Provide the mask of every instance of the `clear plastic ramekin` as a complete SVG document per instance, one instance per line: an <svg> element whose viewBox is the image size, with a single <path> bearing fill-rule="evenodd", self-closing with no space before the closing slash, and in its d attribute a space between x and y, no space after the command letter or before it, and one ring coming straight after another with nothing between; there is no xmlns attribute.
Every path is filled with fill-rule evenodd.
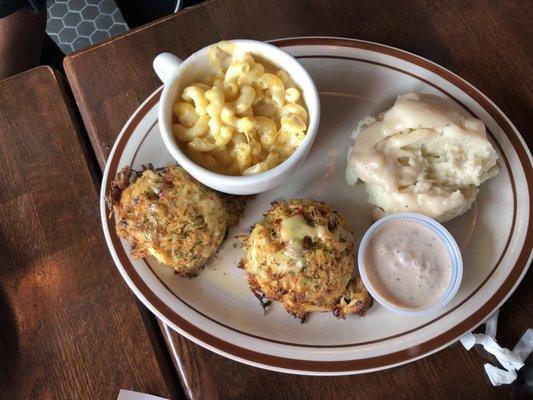
<svg viewBox="0 0 533 400"><path fill-rule="evenodd" d="M375 300L387 309L396 313L413 316L423 316L432 314L444 308L453 298L456 294L460 286L463 273L463 264L460 250L456 242L450 233L438 222L426 216L415 213L396 213L382 218L373 224L367 231L363 237L358 252L358 267L360 275L366 287ZM431 304L424 308L408 308L400 307L383 298L374 288L370 282L366 273L365 258L365 254L369 240L380 227L392 221L397 221L404 220L418 223L430 229L437 234L444 244L449 253L452 269L451 278L447 289L443 296L436 302Z"/></svg>

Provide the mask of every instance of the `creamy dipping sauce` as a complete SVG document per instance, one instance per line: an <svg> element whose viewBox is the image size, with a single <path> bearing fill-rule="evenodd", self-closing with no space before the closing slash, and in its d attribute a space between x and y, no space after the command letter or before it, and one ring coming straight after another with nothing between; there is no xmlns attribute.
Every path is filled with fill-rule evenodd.
<svg viewBox="0 0 533 400"><path fill-rule="evenodd" d="M364 256L364 266L369 281L376 292L389 302L399 307L413 309L425 308L439 301L444 295L448 289L452 273L451 257L442 239L434 231L420 223L407 220L393 220L384 224L375 231L369 241Z"/></svg>

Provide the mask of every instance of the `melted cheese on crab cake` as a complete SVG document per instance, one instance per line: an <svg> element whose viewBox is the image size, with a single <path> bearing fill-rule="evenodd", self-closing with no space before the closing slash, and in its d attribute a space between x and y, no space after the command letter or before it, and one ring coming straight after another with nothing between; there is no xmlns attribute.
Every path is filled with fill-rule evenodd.
<svg viewBox="0 0 533 400"><path fill-rule="evenodd" d="M303 319L308 312L318 312L333 311L337 317L343 318L348 314L362 314L372 305L372 299L359 278L351 279L354 269L354 240L347 222L345 218L325 204L310 200L292 200L285 202L275 203L270 211L264 215L264 219L255 225L250 235L244 242L244 256L240 265L244 270L251 289L261 299L265 298L280 302L291 315Z"/></svg>
<svg viewBox="0 0 533 400"><path fill-rule="evenodd" d="M376 216L398 212L420 212L443 223L467 211L476 198L479 184L498 174L497 153L487 138L485 126L482 121L469 115L464 109L449 100L432 95L409 93L398 97L393 107L378 117L367 117L359 123L354 132L355 141L348 154L346 178L348 184L355 184L359 179L365 182L370 202L378 207Z"/></svg>

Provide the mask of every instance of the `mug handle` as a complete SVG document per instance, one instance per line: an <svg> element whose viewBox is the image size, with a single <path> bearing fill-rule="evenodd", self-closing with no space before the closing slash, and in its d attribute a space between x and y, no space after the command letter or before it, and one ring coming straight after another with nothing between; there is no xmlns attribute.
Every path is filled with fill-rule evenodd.
<svg viewBox="0 0 533 400"><path fill-rule="evenodd" d="M183 60L170 53L166 52L160 54L156 56L153 62L153 67L155 71L159 78L165 85L169 83L170 78L173 72L179 67Z"/></svg>

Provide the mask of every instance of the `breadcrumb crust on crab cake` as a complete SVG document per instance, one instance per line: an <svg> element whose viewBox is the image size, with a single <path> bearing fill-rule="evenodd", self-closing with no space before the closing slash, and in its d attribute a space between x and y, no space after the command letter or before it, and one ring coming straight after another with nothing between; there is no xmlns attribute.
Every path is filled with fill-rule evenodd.
<svg viewBox="0 0 533 400"><path fill-rule="evenodd" d="M173 268L177 275L190 277L194 276L217 250L225 237L228 226L236 222L242 207L242 203L229 196L222 195L198 182L182 168L174 165L156 169L151 166L145 167L139 172L134 171L129 167L124 168L113 181L107 200L115 215L117 235L131 243L131 253L134 258L141 258L151 254L160 262Z"/></svg>
<svg viewBox="0 0 533 400"><path fill-rule="evenodd" d="M324 203L311 200L291 200L282 202L273 203L273 207L264 215L264 219L256 224L243 242L244 256L239 265L245 272L251 290L260 300L264 306L268 306L271 300L280 302L288 313L304 321L306 314L310 312L333 312L336 317L344 318L349 314L363 315L372 304L372 299L359 277L351 279L355 267L354 250L355 244L348 222L344 217Z"/></svg>

